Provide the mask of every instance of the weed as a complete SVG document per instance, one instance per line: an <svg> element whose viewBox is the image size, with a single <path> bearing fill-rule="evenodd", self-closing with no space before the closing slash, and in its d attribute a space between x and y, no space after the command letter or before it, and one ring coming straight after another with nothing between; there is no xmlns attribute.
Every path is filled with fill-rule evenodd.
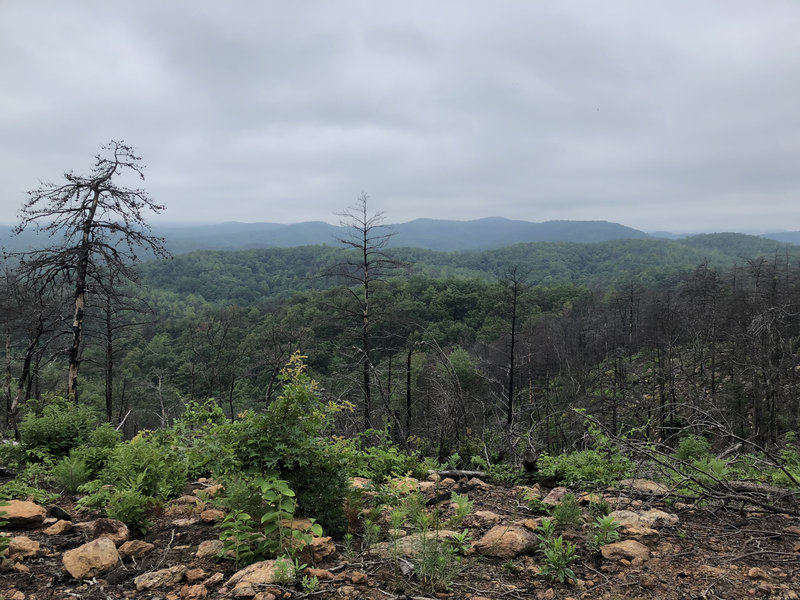
<svg viewBox="0 0 800 600"><path fill-rule="evenodd" d="M447 542L456 554L463 556L468 552L471 546L471 537L469 530L465 529L460 532L454 533L447 541Z"/></svg>
<svg viewBox="0 0 800 600"><path fill-rule="evenodd" d="M86 483L91 479L89 470L85 461L78 456L71 453L70 455L62 458L53 468L51 472L51 476L56 487L65 492L73 493L77 491L79 487Z"/></svg>
<svg viewBox="0 0 800 600"><path fill-rule="evenodd" d="M544 556L544 563L540 570L540 574L551 581L557 581L562 584L568 579L574 580L577 579L575 574L568 565L577 559L575 544L564 541L561 535L540 546L540 549Z"/></svg>
<svg viewBox="0 0 800 600"><path fill-rule="evenodd" d="M314 593L318 590L319 586L319 580L317 576L310 577L306 575L301 579L301 585L304 593L309 595Z"/></svg>
<svg viewBox="0 0 800 600"><path fill-rule="evenodd" d="M446 526L455 528L459 527L465 518L472 512L473 504L466 495L461 495L455 492L453 492L451 496L451 501L455 506L455 512L448 522Z"/></svg>
<svg viewBox="0 0 800 600"><path fill-rule="evenodd" d="M577 525L581 523L582 519L582 513L574 494L565 494L560 503L553 508L551 513L556 522L561 525Z"/></svg>
<svg viewBox="0 0 800 600"><path fill-rule="evenodd" d="M109 517L123 522L133 533L144 534L150 525L146 518L147 512L155 504L155 499L140 492L138 488L134 486L129 488L115 491L110 496L107 513Z"/></svg>
<svg viewBox="0 0 800 600"><path fill-rule="evenodd" d="M0 556L3 554L10 543L10 538L0 533ZM9 523L1 519L6 513L6 512L0 509L0 529ZM0 507L9 505L8 503L0 500Z"/></svg>
<svg viewBox="0 0 800 600"><path fill-rule="evenodd" d="M612 516L607 515L602 517L597 517L591 528L587 537L587 547L592 551L597 551L604 545L617 541L620 536L618 531L619 525Z"/></svg>
<svg viewBox="0 0 800 600"><path fill-rule="evenodd" d="M348 562L355 562L358 555L356 551L354 541L354 537L352 533L348 532L343 537L343 552L345 557Z"/></svg>

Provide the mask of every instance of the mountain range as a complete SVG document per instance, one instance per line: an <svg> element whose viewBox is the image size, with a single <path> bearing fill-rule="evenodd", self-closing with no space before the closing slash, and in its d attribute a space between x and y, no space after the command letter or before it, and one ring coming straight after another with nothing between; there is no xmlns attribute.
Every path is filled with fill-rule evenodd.
<svg viewBox="0 0 800 600"><path fill-rule="evenodd" d="M393 233L388 245L395 247L423 248L441 251L486 250L524 242L571 242L586 243L630 239L677 239L685 236L662 232L651 234L619 224L605 221L576 221L560 220L541 222L533 222L496 217L468 221L421 219L387 226L386 232ZM338 240L349 235L346 228L319 221L292 224L231 222L209 225L194 225L182 224L153 226L153 233L166 239L169 250L175 255L198 250L236 250L253 248L290 247L321 244L338 245ZM0 226L0 246L8 250L20 250L37 244L37 235L27 232L18 237L11 237L11 226ZM791 244L800 244L800 232L781 232L760 236L765 238Z"/></svg>

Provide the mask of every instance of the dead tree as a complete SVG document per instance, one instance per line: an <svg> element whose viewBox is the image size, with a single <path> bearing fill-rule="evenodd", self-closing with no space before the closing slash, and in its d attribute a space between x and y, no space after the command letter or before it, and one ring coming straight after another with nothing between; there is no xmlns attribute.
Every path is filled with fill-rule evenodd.
<svg viewBox="0 0 800 600"><path fill-rule="evenodd" d="M78 373L81 360L82 338L87 294L94 285L104 288L111 284L102 277L103 272L116 272L124 279L135 279L131 266L144 251L159 257L168 256L163 239L152 235L144 216L145 211L161 212L164 207L154 202L144 190L118 185L117 178L129 173L143 180L143 165L132 147L121 141L112 141L103 147L88 175L77 175L70 171L64 174L64 183L46 183L28 193L28 198L19 213L19 222L13 231L16 235L30 227L50 237L54 245L20 255L22 268L40 273L44 279L65 275L73 290L72 341L68 352L69 372L67 393L78 402Z"/></svg>

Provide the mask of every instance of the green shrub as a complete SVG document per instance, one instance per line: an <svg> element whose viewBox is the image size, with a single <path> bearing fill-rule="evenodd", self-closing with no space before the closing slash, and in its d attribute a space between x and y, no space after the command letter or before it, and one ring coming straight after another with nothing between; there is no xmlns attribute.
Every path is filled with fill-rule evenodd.
<svg viewBox="0 0 800 600"><path fill-rule="evenodd" d="M590 530L587 537L587 547L592 551L597 551L605 545L617 541L620 536L618 531L619 525L611 515L607 515L602 517L597 517Z"/></svg>
<svg viewBox="0 0 800 600"><path fill-rule="evenodd" d="M8 547L10 543L10 537L0 533L0 557ZM2 517L5 516L6 512L2 510L1 506L6 506L9 504L4 501L0 501L0 528L1 528L8 524L7 521L2 520Z"/></svg>
<svg viewBox="0 0 800 600"><path fill-rule="evenodd" d="M264 413L258 415L248 414L233 431L236 457L244 472L271 474L286 482L297 493L297 509L299 516L313 517L335 533L344 529L344 499L348 492L347 477L347 457L337 450L337 446L323 435L338 407L332 403L324 404L320 401L317 390L318 384L306 374L302 356L295 352L281 376L284 383L281 395L271 403Z"/></svg>
<svg viewBox="0 0 800 600"><path fill-rule="evenodd" d="M560 503L553 507L551 513L556 522L561 525L579 525L582 521L582 512L574 495L568 493L563 496Z"/></svg>
<svg viewBox="0 0 800 600"><path fill-rule="evenodd" d="M43 409L40 414L32 413L25 415L19 428L22 444L28 449L36 448L47 452L55 458L60 458L68 454L72 448L85 444L89 439L96 424L96 418L94 413L88 406L78 405L64 398L53 397Z"/></svg>
<svg viewBox="0 0 800 600"><path fill-rule="evenodd" d="M29 499L41 505L51 503L58 499L59 495L48 491L42 488L28 484L18 477L1 485L0 486L0 500L22 500Z"/></svg>
<svg viewBox="0 0 800 600"><path fill-rule="evenodd" d="M575 451L555 456L545 454L539 457L537 462L540 475L544 478L552 478L565 485L573 485L579 483L591 483L595 485L604 486L610 485L627 475L630 471L631 466L629 460L616 451L600 451L593 449Z"/></svg>
<svg viewBox="0 0 800 600"><path fill-rule="evenodd" d="M364 477L372 480L377 483L381 483L394 477L409 475L416 478L421 479L427 476L427 471L418 452L407 452L399 448L390 441L388 431L369 430L352 439L339 438L335 441L338 451L346 456L348 475ZM365 440L377 439L378 443L371 446L365 446Z"/></svg>
<svg viewBox="0 0 800 600"><path fill-rule="evenodd" d="M678 460L689 461L707 458L710 452L711 446L710 442L705 438L701 436L690 434L681 439L674 454Z"/></svg>
<svg viewBox="0 0 800 600"><path fill-rule="evenodd" d="M186 406L182 415L164 435L169 440L169 444L183 455L187 466L189 476L193 478L217 476L241 471L241 465L235 454L236 432L241 424L230 421L213 398L203 402L190 401Z"/></svg>
<svg viewBox="0 0 800 600"><path fill-rule="evenodd" d="M114 448L100 479L113 485L115 489L138 489L143 495L164 500L178 496L187 482L187 467L181 455L174 450L159 443L157 436L142 433L128 442L119 444Z"/></svg>
<svg viewBox="0 0 800 600"><path fill-rule="evenodd" d="M140 535L145 534L151 523L146 518L149 510L155 503L154 498L146 495L134 487L118 490L112 493L108 504L107 513L110 518L122 521L134 533Z"/></svg>
<svg viewBox="0 0 800 600"><path fill-rule="evenodd" d="M576 548L575 544L563 540L561 535L539 546L544 558L539 572L542 576L552 581L557 581L562 584L569 579L576 580L577 578L575 574L569 566L570 563L577 559Z"/></svg>
<svg viewBox="0 0 800 600"><path fill-rule="evenodd" d="M91 474L84 460L78 456L72 453L62 458L53 468L51 472L51 477L56 488L66 492L73 493L77 491L79 487L88 482L91 478Z"/></svg>

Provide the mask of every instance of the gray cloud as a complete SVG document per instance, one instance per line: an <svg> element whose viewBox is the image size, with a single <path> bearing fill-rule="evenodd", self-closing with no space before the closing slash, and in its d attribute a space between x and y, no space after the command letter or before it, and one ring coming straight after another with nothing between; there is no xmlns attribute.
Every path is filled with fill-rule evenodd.
<svg viewBox="0 0 800 600"><path fill-rule="evenodd" d="M160 2L68 3L39 0L9 0L0 6L0 159L6 170L0 182L0 221L12 222L26 190L69 169L83 171L102 142L122 138L135 145L148 165L146 188L168 207L163 219L206 221L337 221L333 213L348 206L362 189L371 193L374 208L396 223L418 217L471 219L495 214L519 219L608 219L647 230L753 230L800 229L800 37L800 6L793 0L756 3L733 0L520 2Z"/></svg>

